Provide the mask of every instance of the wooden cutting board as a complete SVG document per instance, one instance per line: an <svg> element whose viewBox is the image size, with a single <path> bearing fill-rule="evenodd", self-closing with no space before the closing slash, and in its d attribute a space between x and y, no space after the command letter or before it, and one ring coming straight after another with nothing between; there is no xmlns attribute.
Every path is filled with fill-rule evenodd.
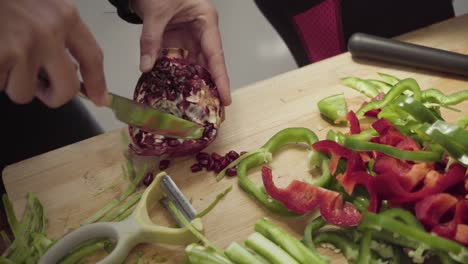
<svg viewBox="0 0 468 264"><path fill-rule="evenodd" d="M378 78L377 71L393 74L401 78L414 77L424 89L434 87L448 93L467 89L467 79L451 75L422 71L404 67L353 59L347 53L275 77L237 90L233 94L233 104L226 110L226 120L220 129L218 139L205 151L223 154L230 150L247 151L258 148L276 132L286 127L306 127L314 130L321 139L331 127L320 118L316 105L319 99L343 91L349 103L350 109L357 109L365 98L354 91L339 84L339 77L356 76L363 78ZM38 156L10 166L4 170L3 177L7 191L17 213L23 213L26 192L34 192L44 204L48 220L48 230L51 237L58 238L69 230L77 227L81 221L102 207L107 202L121 193L124 186L121 169L124 164L123 151L125 147L121 140L121 129ZM233 186L232 192L209 214L203 220L207 237L222 249L233 241L241 242L253 232L254 222L265 215L295 235L301 237L305 224L314 216L292 219L276 216L265 210L238 188L236 177L216 182L213 173L200 172L195 174L190 172L190 167L194 162L194 156L171 161L171 166L167 171L199 212L203 209L226 187ZM399 37L405 41L468 54L468 16L463 16ZM277 184L284 186L294 178L312 177L307 170L305 150L298 148L288 148L277 155L272 165ZM144 245L138 248L143 249L148 260L157 255L168 259L167 263L177 263L182 253L181 248ZM154 220L162 224L170 224L166 211L154 209ZM452 122L467 112L468 104L464 103L458 107L463 113L452 112L443 114ZM347 263L342 257L324 249L324 253L333 257L333 263ZM259 171L253 171L251 178L260 183ZM157 167L157 159L146 159L151 164ZM135 257L133 253L127 260L131 262Z"/></svg>

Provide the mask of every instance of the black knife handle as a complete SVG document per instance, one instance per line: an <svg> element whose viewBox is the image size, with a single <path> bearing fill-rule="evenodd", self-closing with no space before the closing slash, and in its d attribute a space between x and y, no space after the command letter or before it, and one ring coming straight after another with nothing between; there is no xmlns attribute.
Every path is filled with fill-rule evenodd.
<svg viewBox="0 0 468 264"><path fill-rule="evenodd" d="M390 39L375 36L362 33L355 33L350 38L348 42L348 49L353 56L379 60L387 62L405 65L425 69L468 76L468 56L463 54L437 49Z"/></svg>

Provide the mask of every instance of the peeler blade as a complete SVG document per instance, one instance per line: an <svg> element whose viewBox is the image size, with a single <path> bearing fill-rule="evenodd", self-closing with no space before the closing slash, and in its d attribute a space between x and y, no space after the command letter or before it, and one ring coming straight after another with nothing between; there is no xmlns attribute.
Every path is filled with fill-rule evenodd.
<svg viewBox="0 0 468 264"><path fill-rule="evenodd" d="M194 219L197 213L193 207L169 175L165 174L162 178L160 182L162 190L166 193L167 197L166 199L162 199L161 201L164 207L168 208L167 203L169 199L184 216L189 222ZM180 226L183 224L177 221ZM178 218L174 217L176 220Z"/></svg>

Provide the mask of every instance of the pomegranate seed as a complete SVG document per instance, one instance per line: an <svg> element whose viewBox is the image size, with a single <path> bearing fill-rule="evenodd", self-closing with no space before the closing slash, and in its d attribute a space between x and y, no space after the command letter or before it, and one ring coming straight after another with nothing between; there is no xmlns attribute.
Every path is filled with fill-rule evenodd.
<svg viewBox="0 0 468 264"><path fill-rule="evenodd" d="M152 182L154 179L154 174L151 172L147 172L143 180L143 184L146 186L149 186Z"/></svg>
<svg viewBox="0 0 468 264"><path fill-rule="evenodd" d="M164 170L168 168L170 164L170 160L161 160L159 164L159 170Z"/></svg>
<svg viewBox="0 0 468 264"><path fill-rule="evenodd" d="M219 161L214 161L213 169L215 173L219 173L222 169L221 162Z"/></svg>
<svg viewBox="0 0 468 264"><path fill-rule="evenodd" d="M207 168L208 168L209 163L210 165L210 160L206 159L207 160L200 160L198 164L200 164L200 166Z"/></svg>
<svg viewBox="0 0 468 264"><path fill-rule="evenodd" d="M227 167L230 163L230 162L227 158L223 158L221 161L221 169L223 169Z"/></svg>
<svg viewBox="0 0 468 264"><path fill-rule="evenodd" d="M191 172L196 173L194 172L198 172L202 170L202 166L201 168L200 164L196 163L197 164L193 164L191 167Z"/></svg>
<svg viewBox="0 0 468 264"><path fill-rule="evenodd" d="M199 152L196 156L197 161L201 162L199 161L203 160L207 160L211 158L209 154L205 152Z"/></svg>
<svg viewBox="0 0 468 264"><path fill-rule="evenodd" d="M179 140L175 139L170 139L167 144L171 147L175 147L179 145L180 144Z"/></svg>
<svg viewBox="0 0 468 264"><path fill-rule="evenodd" d="M230 162L231 162L237 159L238 157L239 159L239 154L237 152L233 151L229 151L226 155L226 157L229 161Z"/></svg>
<svg viewBox="0 0 468 264"><path fill-rule="evenodd" d="M206 168L208 171L212 171L214 168L214 163L215 163L213 159L209 159Z"/></svg>
<svg viewBox="0 0 468 264"><path fill-rule="evenodd" d="M226 170L226 175L232 177L232 176L236 176L237 174L237 169L234 167L230 168Z"/></svg>
<svg viewBox="0 0 468 264"><path fill-rule="evenodd" d="M215 161L220 161L224 158L222 156L214 152L211 154L211 158Z"/></svg>

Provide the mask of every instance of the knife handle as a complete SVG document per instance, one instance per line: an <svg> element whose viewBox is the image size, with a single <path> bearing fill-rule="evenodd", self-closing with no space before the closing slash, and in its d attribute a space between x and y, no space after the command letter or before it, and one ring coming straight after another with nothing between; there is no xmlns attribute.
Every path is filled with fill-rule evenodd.
<svg viewBox="0 0 468 264"><path fill-rule="evenodd" d="M360 33L355 33L350 38L348 42L348 49L353 56L379 60L387 62L405 65L425 69L468 76L468 56L463 54L432 48L391 39Z"/></svg>

